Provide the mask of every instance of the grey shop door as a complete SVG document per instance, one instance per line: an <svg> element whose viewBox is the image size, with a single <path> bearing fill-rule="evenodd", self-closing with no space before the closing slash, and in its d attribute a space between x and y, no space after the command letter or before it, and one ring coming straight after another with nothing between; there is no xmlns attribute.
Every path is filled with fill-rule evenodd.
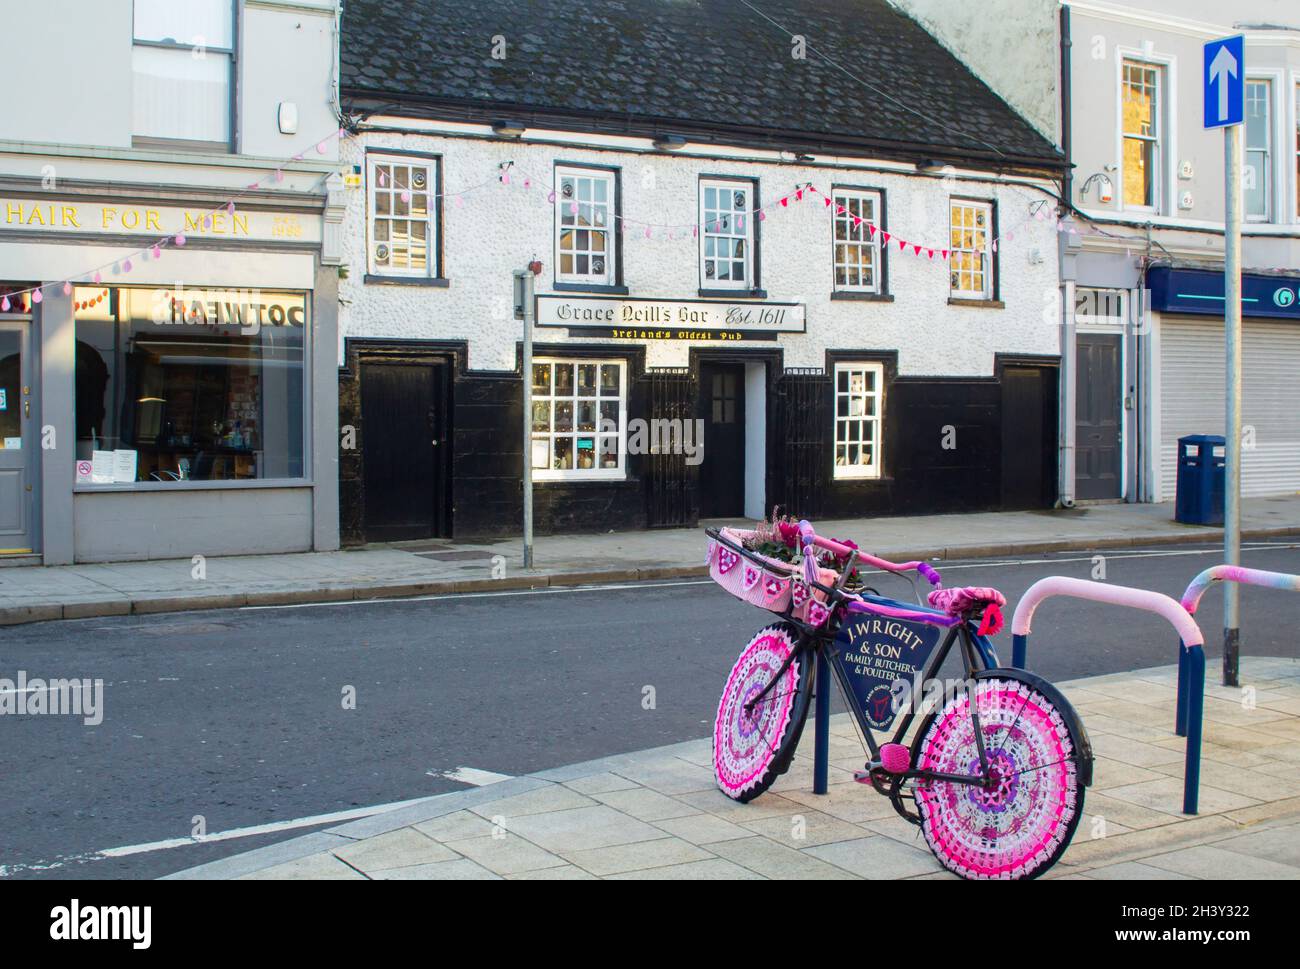
<svg viewBox="0 0 1300 969"><path fill-rule="evenodd" d="M1121 336L1106 334L1078 334L1077 340L1076 431L1076 498L1086 500L1112 499L1121 497L1122 477L1122 367Z"/></svg>

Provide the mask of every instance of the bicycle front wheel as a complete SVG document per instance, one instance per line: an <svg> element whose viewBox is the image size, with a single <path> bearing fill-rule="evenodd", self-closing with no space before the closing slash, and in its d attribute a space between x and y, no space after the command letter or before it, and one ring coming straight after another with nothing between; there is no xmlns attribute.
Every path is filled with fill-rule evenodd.
<svg viewBox="0 0 1300 969"><path fill-rule="evenodd" d="M796 650L797 634L791 626L780 622L758 631L742 652L730 674L720 700L714 731L714 771L719 788L734 800L748 802L768 789L788 768L800 738L811 695L811 675L806 662L812 654L795 658L780 675L780 679L748 712L745 707L764 690L781 669L787 658Z"/></svg>
<svg viewBox="0 0 1300 969"><path fill-rule="evenodd" d="M1079 741L1069 726L1074 718L1065 699L1040 681L1032 684L1008 669L979 679L972 690L961 692L928 718L919 731L913 761L917 769L967 776L981 776L981 763L970 705L973 693L989 769L989 783L983 786L931 780L918 780L915 793L923 833L936 858L949 870L967 879L1015 879L1036 877L1052 866L1068 846L1083 812L1084 790L1078 774Z"/></svg>

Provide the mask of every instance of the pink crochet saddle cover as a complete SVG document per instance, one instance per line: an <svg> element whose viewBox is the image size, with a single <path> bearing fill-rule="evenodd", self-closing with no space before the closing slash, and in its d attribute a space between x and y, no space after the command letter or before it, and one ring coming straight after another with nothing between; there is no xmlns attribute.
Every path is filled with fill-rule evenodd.
<svg viewBox="0 0 1300 969"><path fill-rule="evenodd" d="M964 615L983 607L984 613L978 635L996 635L1004 625L1000 608L1006 604L1006 599L998 590L986 587L956 587L947 589L938 589L929 593L928 602L933 607L955 616Z"/></svg>

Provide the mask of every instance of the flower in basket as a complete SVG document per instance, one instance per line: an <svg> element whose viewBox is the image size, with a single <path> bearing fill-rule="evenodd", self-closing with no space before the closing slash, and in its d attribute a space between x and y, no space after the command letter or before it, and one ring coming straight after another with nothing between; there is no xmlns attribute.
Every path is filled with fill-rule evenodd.
<svg viewBox="0 0 1300 969"><path fill-rule="evenodd" d="M790 548L797 549L799 545L800 532L797 524L784 520L775 522L774 537L778 537L782 543Z"/></svg>

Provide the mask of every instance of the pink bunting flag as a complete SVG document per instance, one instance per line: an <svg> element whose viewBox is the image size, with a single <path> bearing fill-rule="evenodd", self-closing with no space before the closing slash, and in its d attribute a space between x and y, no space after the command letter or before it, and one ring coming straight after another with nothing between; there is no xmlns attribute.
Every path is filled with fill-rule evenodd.
<svg viewBox="0 0 1300 969"><path fill-rule="evenodd" d="M899 246L900 252L905 250L907 245L906 240L900 239L896 239Z"/></svg>
<svg viewBox="0 0 1300 969"><path fill-rule="evenodd" d="M161 248L159 244L155 244L152 248L151 252L153 260L157 260L161 258Z"/></svg>
<svg viewBox="0 0 1300 969"><path fill-rule="evenodd" d="M919 244L913 244L912 249L913 247L914 255L919 256L922 248Z"/></svg>
<svg viewBox="0 0 1300 969"><path fill-rule="evenodd" d="M93 276L93 282L97 285L102 282L102 277L100 272L96 271Z"/></svg>
<svg viewBox="0 0 1300 969"><path fill-rule="evenodd" d="M880 233L882 244L887 245L891 237L890 233L886 232L882 230Z"/></svg>
<svg viewBox="0 0 1300 969"><path fill-rule="evenodd" d="M65 281L62 288L63 294L66 296L70 295L72 291L72 287L70 283Z"/></svg>
<svg viewBox="0 0 1300 969"><path fill-rule="evenodd" d="M41 289L39 287L32 290L32 303L39 304L43 301L43 297Z"/></svg>
<svg viewBox="0 0 1300 969"><path fill-rule="evenodd" d="M760 221L766 221L767 218L766 211L761 208L758 213L758 218L759 216Z"/></svg>
<svg viewBox="0 0 1300 969"><path fill-rule="evenodd" d="M175 244L179 247L184 247L187 242L186 235L178 233L174 238ZM96 282L99 283L99 278L97 273L96 278Z"/></svg>
<svg viewBox="0 0 1300 969"><path fill-rule="evenodd" d="M554 204L556 197L556 192L553 190L548 193L547 198L548 202Z"/></svg>
<svg viewBox="0 0 1300 969"><path fill-rule="evenodd" d="M9 312L11 304L7 296L0 298L0 312Z"/></svg>

